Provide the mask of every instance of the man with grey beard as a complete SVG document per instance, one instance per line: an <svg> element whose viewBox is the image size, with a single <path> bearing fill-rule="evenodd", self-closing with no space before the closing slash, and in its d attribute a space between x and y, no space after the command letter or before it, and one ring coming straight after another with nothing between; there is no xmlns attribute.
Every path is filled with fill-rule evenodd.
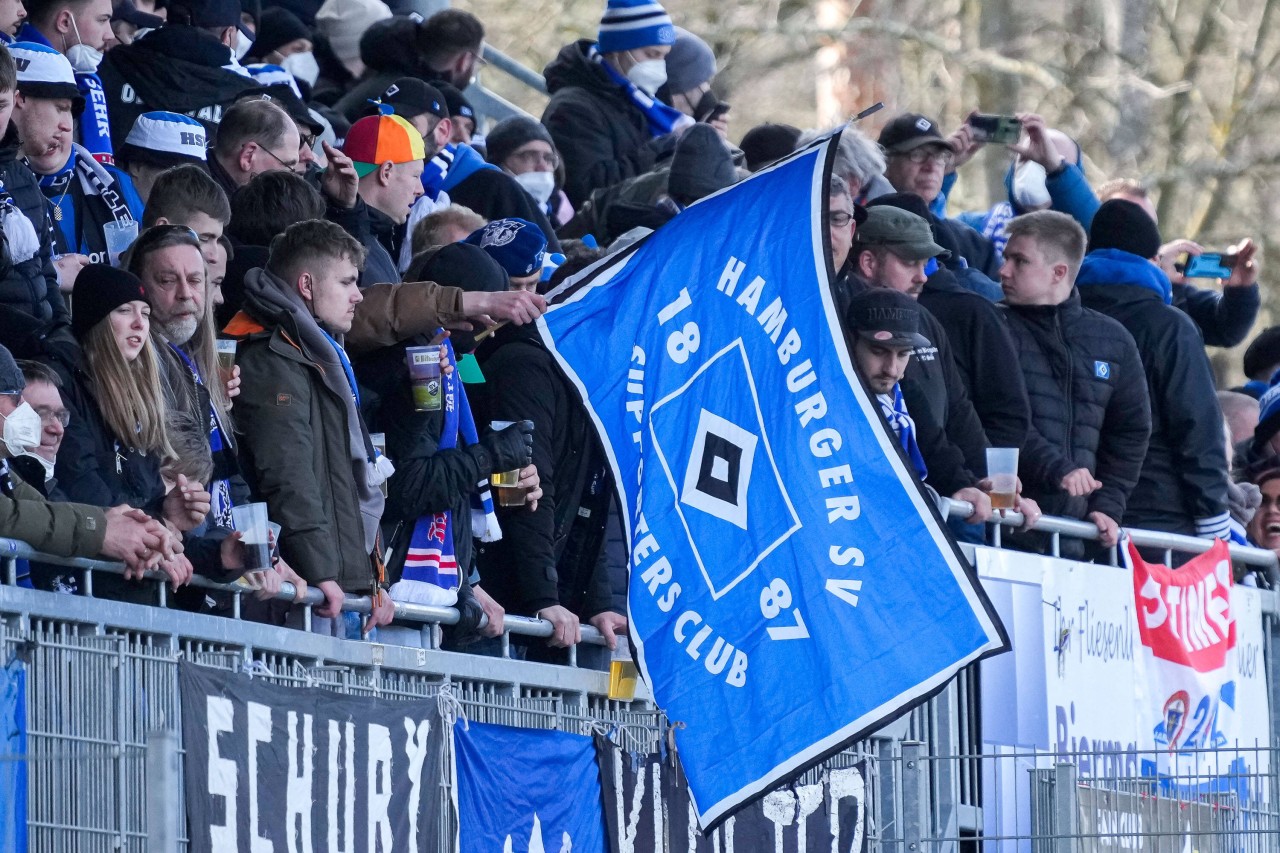
<svg viewBox="0 0 1280 853"><path fill-rule="evenodd" d="M129 268L140 278L151 305L151 334L155 343L170 414L168 424L172 445L183 448L178 461L164 471L173 482L185 477L197 483L207 483L211 509L204 527L191 532L185 539L186 552L197 572L226 583L243 573L242 550L226 541L232 529L231 506L251 500L236 459L232 432L226 421L229 392L216 366L211 318L206 317L207 271L198 236L191 228L179 225L157 225L143 232L129 252ZM229 612L230 598L194 592L194 599L179 602L190 609ZM280 589L277 578L295 580L286 565L279 573L263 572L274 591ZM253 614L274 622L284 617L265 608L262 614Z"/></svg>

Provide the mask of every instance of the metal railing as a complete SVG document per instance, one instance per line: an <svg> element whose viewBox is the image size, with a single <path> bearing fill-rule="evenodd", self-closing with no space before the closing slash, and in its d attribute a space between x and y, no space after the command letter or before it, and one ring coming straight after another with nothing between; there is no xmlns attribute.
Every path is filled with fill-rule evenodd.
<svg viewBox="0 0 1280 853"><path fill-rule="evenodd" d="M441 627L458 621L454 609L397 604L397 618L421 627L420 647L351 641L246 621L6 586L0 588L0 661L16 653L28 660L29 765L32 781L28 821L34 850L143 850L148 830L146 742L153 730L177 730L176 662L181 658L228 669L249 669L275 682L392 698L427 696L450 683L472 720L587 733L597 722L616 727L628 748L653 751L666 729L666 721L646 696L628 704L607 699L607 672L442 651ZM1145 847L1100 844L1103 833L1052 829L1036 797L1066 815L1064 801L1054 800L1041 771L1074 756L982 755L978 669L963 671L941 694L835 760L866 760L874 821L872 849L957 851L982 838L983 849L1032 853L1113 849L1166 849L1166 837L1154 831ZM120 564L43 556L19 541L0 540L3 579L12 584L16 558L70 566L83 572L87 590L96 571L122 572ZM1280 823L1269 803L1250 818L1258 844L1226 846L1206 840L1193 849L1231 850L1280 849L1280 839L1270 834ZM1210 541L1149 531L1130 531L1138 545L1191 553L1206 550ZM1277 683L1272 637L1280 620L1275 594L1263 597L1268 683ZM1048 517L1036 529L1057 537L1097 539L1093 524ZM1040 823L993 835L986 826L1010 808L1020 813L1035 807ZM550 622L507 616L507 635L549 637ZM1269 550L1232 547L1233 559L1275 573L1276 558ZM1268 753L1269 771L1255 773L1248 784L1274 800L1280 755ZM1016 780L1016 797L1002 803L987 777L995 772ZM251 591L196 578L194 586L241 595ZM345 611L368 613L368 597L347 597ZM994 531L1023 523L1013 513L994 521ZM943 511L965 517L972 508L948 501ZM307 609L324 601L316 589L304 600ZM604 640L590 627L582 629L588 643ZM277 598L291 601L295 591L286 584ZM158 602L164 599L163 576L156 574Z"/></svg>
<svg viewBox="0 0 1280 853"><path fill-rule="evenodd" d="M120 575L126 570L123 563L81 558L68 558L40 553L19 540L0 538L0 555L5 583L13 587L17 582L15 560L21 559L69 567L83 572L81 587L89 597L93 597L93 572L104 572ZM441 649L443 627L458 624L459 612L451 607L436 607L395 601L395 619L420 626L424 648ZM506 614L501 639L501 657L510 658L510 635L549 639L554 633L554 626L546 620ZM304 597L295 600L297 591L292 583L282 582L280 592L274 596L275 600L296 603L303 608L303 630L310 630L312 609L325 603L324 595L317 589L309 588ZM253 590L237 584L222 584L194 574L189 585L197 588L233 594L233 619L239 619L241 614L240 601L243 595L253 594ZM368 615L371 610L371 597L346 595L342 611ZM157 583L157 605L164 608L168 602L167 576L161 571L149 571L145 577ZM582 625L582 642L603 647L607 643L602 634L591 625ZM570 647L567 652L569 666L577 666L576 647ZM480 627L486 626L488 619L482 616Z"/></svg>

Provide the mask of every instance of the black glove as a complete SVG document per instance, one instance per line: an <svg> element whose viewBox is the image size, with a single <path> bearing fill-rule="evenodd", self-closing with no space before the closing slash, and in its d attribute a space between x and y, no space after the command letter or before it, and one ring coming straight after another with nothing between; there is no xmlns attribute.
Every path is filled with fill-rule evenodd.
<svg viewBox="0 0 1280 853"><path fill-rule="evenodd" d="M524 420L497 431L493 431L485 435L474 449L481 452L476 457L481 471L488 473L507 471L524 468L532 463L533 425L532 421Z"/></svg>

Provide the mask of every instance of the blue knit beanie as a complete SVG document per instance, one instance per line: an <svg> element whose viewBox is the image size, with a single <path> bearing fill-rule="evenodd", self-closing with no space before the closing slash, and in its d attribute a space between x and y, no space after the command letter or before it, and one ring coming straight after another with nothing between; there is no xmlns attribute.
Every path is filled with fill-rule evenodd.
<svg viewBox="0 0 1280 853"><path fill-rule="evenodd" d="M660 4L651 0L608 0L598 33L598 48L601 53L617 52L652 46L673 45L676 40L676 33L671 18Z"/></svg>
<svg viewBox="0 0 1280 853"><path fill-rule="evenodd" d="M511 277L523 277L540 272L543 265L543 257L547 241L540 228L534 223L518 218L508 218L493 221L470 234L463 242L483 248Z"/></svg>

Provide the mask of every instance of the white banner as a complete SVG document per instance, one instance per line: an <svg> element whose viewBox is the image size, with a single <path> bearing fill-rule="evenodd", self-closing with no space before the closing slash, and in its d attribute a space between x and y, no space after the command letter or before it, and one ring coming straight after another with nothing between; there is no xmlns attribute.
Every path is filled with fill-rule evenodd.
<svg viewBox="0 0 1280 853"><path fill-rule="evenodd" d="M988 809L984 810L988 834L1026 834L1030 828L1026 772L1033 766L1050 767L1059 754L1077 764L1081 779L1156 776L1154 755L1168 745L1157 741L1156 728L1165 701L1153 698L1164 689L1146 682L1136 656L1142 651L1132 574L1127 568L1080 563L998 549L976 548L976 563L982 583L1010 634L1014 654L982 662L983 753L1021 758L984 762ZM1235 702L1235 732L1228 741L1222 736L1214 746L1247 751L1226 754L1217 773L1266 774L1270 716L1262 649L1261 596L1254 588L1230 587L1230 609L1236 625L1236 645L1227 652L1223 679Z"/></svg>

